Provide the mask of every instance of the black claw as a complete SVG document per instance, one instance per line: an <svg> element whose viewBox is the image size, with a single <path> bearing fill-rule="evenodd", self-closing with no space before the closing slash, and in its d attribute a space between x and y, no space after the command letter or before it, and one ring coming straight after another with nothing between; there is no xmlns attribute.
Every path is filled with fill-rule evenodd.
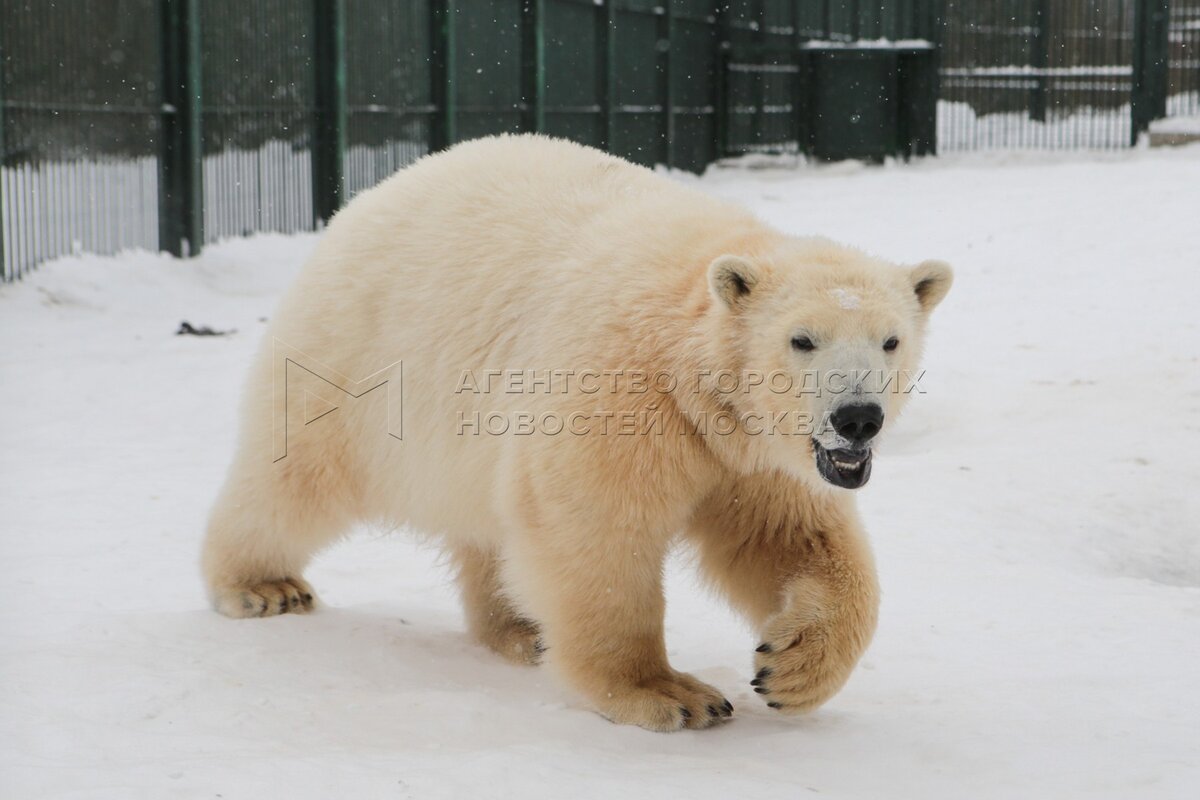
<svg viewBox="0 0 1200 800"><path fill-rule="evenodd" d="M286 612L288 608L288 602L286 598L280 603L279 609L281 613Z"/></svg>
<svg viewBox="0 0 1200 800"><path fill-rule="evenodd" d="M760 680L770 676L773 672L772 668L768 667L763 667L756 675L756 679Z"/></svg>
<svg viewBox="0 0 1200 800"><path fill-rule="evenodd" d="M724 702L724 707L727 714L732 714L734 708L730 701L727 698Z"/></svg>
<svg viewBox="0 0 1200 800"><path fill-rule="evenodd" d="M782 704L778 702L770 702L766 704L771 708L778 709L782 708Z"/></svg>
<svg viewBox="0 0 1200 800"><path fill-rule="evenodd" d="M756 648L756 652L763 653L771 652L772 648L769 643L762 643Z"/></svg>
<svg viewBox="0 0 1200 800"><path fill-rule="evenodd" d="M687 719L691 718L692 714L691 714L690 710L685 707L681 706L680 709L680 713L683 718Z"/></svg>
<svg viewBox="0 0 1200 800"><path fill-rule="evenodd" d="M310 592L303 595L303 599L305 603L311 603L313 600L313 596Z"/></svg>
<svg viewBox="0 0 1200 800"><path fill-rule="evenodd" d="M766 694L770 692L767 688L760 686L754 688L754 692L761 694Z"/></svg>
<svg viewBox="0 0 1200 800"><path fill-rule="evenodd" d="M715 717L719 716L719 712L716 706L712 705L707 705L707 711L711 717Z"/></svg>
<svg viewBox="0 0 1200 800"><path fill-rule="evenodd" d="M750 682L751 687L752 686L758 686L762 685L762 681L761 678L756 678Z"/></svg>

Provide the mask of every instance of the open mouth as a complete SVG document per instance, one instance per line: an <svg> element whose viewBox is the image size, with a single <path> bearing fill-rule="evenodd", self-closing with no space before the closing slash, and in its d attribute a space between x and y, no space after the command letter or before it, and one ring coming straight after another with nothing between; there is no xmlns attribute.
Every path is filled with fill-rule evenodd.
<svg viewBox="0 0 1200 800"><path fill-rule="evenodd" d="M817 467L823 479L836 486L848 489L856 489L866 484L871 474L871 466L872 452L870 446L865 446L860 449L827 449L814 439L813 446Z"/></svg>

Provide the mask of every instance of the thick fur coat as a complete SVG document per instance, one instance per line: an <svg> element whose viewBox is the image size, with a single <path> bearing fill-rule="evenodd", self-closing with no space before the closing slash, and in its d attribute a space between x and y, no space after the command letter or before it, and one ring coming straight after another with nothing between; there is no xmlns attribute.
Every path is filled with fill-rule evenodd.
<svg viewBox="0 0 1200 800"><path fill-rule="evenodd" d="M867 398L890 423L908 393L855 377L844 393L814 392L811 376L839 372L900 374L915 370L929 313L950 286L950 269L936 261L905 269L824 240L786 237L735 207L619 159L569 142L522 136L476 140L422 160L360 196L336 216L278 312L249 379L239 449L209 523L202 564L214 606L233 618L308 611L316 601L302 574L311 557L359 520L408 525L441 541L456 565L470 631L483 643L517 662L545 661L608 718L660 731L704 727L729 717L733 709L719 690L670 667L663 640L663 562L680 536L690 540L708 577L759 631L754 682L764 700L781 712L801 712L821 704L843 685L872 637L880 592L852 492L829 481L866 481L870 465L862 428L829 427L846 397ZM787 430L763 430L762 421L781 417Z"/></svg>

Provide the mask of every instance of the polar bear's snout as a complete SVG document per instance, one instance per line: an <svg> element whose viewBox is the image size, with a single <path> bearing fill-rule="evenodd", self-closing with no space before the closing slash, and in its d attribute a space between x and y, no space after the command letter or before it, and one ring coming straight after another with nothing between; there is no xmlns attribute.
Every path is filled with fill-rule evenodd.
<svg viewBox="0 0 1200 800"><path fill-rule="evenodd" d="M813 453L819 473L825 481L841 488L856 489L866 484L871 475L872 453L870 443L881 430L884 419L884 411L878 403L868 402L853 402L843 404L836 408L829 417L828 432L836 435L826 446L814 436L812 440Z"/></svg>
<svg viewBox="0 0 1200 800"><path fill-rule="evenodd" d="M881 431L884 416L883 411L880 405L873 403L857 403L840 406L832 415L831 422L835 431L854 446L863 447Z"/></svg>

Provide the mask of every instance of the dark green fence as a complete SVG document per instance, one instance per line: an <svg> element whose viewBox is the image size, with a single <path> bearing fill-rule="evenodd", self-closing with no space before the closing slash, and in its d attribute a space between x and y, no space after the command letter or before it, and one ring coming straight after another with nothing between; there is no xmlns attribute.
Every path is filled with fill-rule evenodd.
<svg viewBox="0 0 1200 800"><path fill-rule="evenodd" d="M256 232L312 230L355 194L424 154L462 140L503 131L543 131L603 148L635 161L697 171L724 155L752 152L804 152L827 158L934 152L935 136L951 148L1055 143L1096 146L1095 125L1112 126L1114 147L1165 110L1196 111L1195 0L890 0L873 4L856 0L0 0L0 263L7 281L47 258L74 252L110 253L133 247L191 253L219 238ZM1020 132L1082 117L1086 124L1055 127L1055 139ZM981 135L997 122L1016 138ZM938 54L928 43L941 47L940 83L930 66Z"/></svg>
<svg viewBox="0 0 1200 800"><path fill-rule="evenodd" d="M753 3L729 12L713 0L76 0L69 2L0 0L0 146L0 224L4 278L12 280L40 260L77 251L108 253L134 246L194 254L207 242L257 231L293 231L314 229L348 198L422 155L465 139L502 132L540 131L605 148L637 162L699 171L716 158L716 72L723 25L763 11Z"/></svg>

